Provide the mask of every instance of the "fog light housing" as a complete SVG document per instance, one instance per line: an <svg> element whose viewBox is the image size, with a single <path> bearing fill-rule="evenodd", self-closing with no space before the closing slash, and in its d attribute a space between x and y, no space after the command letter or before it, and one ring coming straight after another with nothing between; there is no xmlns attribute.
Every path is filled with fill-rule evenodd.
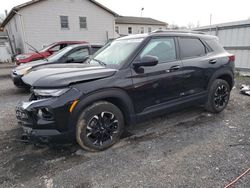
<svg viewBox="0 0 250 188"><path fill-rule="evenodd" d="M48 120L53 120L53 115L49 108L40 108L42 109L38 109L37 114L38 118Z"/></svg>

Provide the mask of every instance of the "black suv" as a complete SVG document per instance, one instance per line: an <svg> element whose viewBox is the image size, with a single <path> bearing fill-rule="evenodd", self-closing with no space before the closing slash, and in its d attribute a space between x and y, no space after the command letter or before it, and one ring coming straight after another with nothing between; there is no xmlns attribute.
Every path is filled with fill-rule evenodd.
<svg viewBox="0 0 250 188"><path fill-rule="evenodd" d="M21 102L16 109L16 115L20 124L29 138L46 142L61 138L65 141L75 139L82 148L92 151L103 150L115 144L121 136L125 126L138 121L188 106L200 104L207 110L214 113L220 113L227 105L234 82L234 66L235 56L228 53L220 46L216 37L194 32L168 31L158 31L153 33L124 37L116 40L106 45L81 67L56 69L51 68L34 71L24 77L22 80L33 87L30 102Z"/></svg>

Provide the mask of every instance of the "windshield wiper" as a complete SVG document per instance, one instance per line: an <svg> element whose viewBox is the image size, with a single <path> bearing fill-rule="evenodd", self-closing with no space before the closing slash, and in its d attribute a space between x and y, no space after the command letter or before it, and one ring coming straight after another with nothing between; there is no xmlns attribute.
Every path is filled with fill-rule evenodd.
<svg viewBox="0 0 250 188"><path fill-rule="evenodd" d="M97 62L101 65L106 66L107 64L101 61L102 60L94 59L95 58L91 59Z"/></svg>
<svg viewBox="0 0 250 188"><path fill-rule="evenodd" d="M27 42L25 42L26 44L32 48L33 49L29 49L38 54L44 59L48 62L50 61L42 54L34 47Z"/></svg>

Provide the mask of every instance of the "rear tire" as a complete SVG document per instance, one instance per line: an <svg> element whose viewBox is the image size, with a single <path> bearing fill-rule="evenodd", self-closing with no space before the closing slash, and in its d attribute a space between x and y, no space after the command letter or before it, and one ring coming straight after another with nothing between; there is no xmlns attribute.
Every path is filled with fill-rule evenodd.
<svg viewBox="0 0 250 188"><path fill-rule="evenodd" d="M79 145L84 149L90 151L101 151L106 149L118 142L123 132L124 128L124 119L123 115L121 111L118 107L111 103L105 101L101 101L93 104L85 109L80 116L76 128L76 138Z"/></svg>
<svg viewBox="0 0 250 188"><path fill-rule="evenodd" d="M209 90L208 97L208 99L205 105L205 109L210 112L215 113L219 113L225 109L229 101L230 97L230 91L231 89L228 83L224 80L220 79L216 79L212 84Z"/></svg>

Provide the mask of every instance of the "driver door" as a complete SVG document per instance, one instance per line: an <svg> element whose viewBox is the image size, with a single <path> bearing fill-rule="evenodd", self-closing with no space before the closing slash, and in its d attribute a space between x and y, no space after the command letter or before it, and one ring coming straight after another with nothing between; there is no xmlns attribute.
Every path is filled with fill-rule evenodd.
<svg viewBox="0 0 250 188"><path fill-rule="evenodd" d="M136 110L137 113L143 112L159 107L159 105L163 105L172 100L180 98L181 89L182 85L182 62L178 58L176 47L176 41L174 37L158 37L156 38L152 38L137 57L135 61L140 61L141 58L147 55L149 55L158 57L159 62L156 66L148 67L141 67L142 71L138 72L133 68L131 68L132 72L132 76L134 91L134 97L133 97Z"/></svg>

